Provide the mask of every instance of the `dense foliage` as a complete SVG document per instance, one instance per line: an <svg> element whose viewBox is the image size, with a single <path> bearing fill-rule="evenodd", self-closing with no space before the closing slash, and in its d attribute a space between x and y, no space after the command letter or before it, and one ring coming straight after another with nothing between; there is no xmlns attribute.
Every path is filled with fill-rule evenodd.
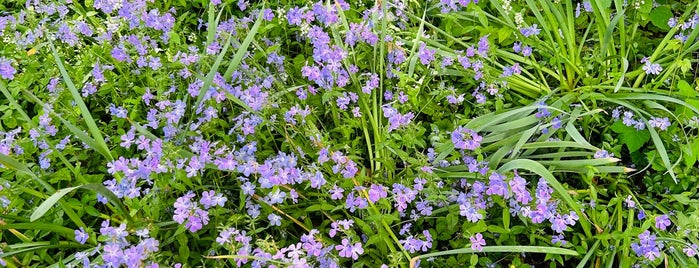
<svg viewBox="0 0 699 268"><path fill-rule="evenodd" d="M0 265L10 267L414 267L468 266L473 267L690 267L699 265L698 163L699 159L699 9L693 0L504 0L378 1L114 0L4 0L0 6Z"/></svg>

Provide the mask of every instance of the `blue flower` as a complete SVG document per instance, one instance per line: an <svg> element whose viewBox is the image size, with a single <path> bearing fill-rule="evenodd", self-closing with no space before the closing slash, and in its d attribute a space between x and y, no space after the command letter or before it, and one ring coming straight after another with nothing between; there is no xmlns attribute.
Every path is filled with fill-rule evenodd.
<svg viewBox="0 0 699 268"><path fill-rule="evenodd" d="M85 231L83 227L79 227L81 228L77 229L74 231L75 235L75 239L77 242L81 244L85 244L89 236Z"/></svg>

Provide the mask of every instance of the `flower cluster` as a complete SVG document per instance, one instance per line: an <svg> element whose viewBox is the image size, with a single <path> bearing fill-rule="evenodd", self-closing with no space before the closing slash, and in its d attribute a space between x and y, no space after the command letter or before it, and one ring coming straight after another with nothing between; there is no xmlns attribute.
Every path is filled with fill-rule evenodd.
<svg viewBox="0 0 699 268"><path fill-rule="evenodd" d="M163 240L162 250L171 250L174 239L190 238L191 249L206 250L196 255L206 266L217 260L205 256L229 255L237 266L341 267L368 257L384 261L383 233L401 227L390 243L415 256L447 246L453 221L463 222L462 245L480 253L491 239L505 245L498 235L466 228L497 221L501 214L524 223L525 230L540 229L554 245L567 245L566 236L585 215L558 199L547 179L491 170L503 163L489 151L495 135L487 128L465 125L473 116L511 108L509 91L527 85L533 66L521 60L497 62L505 56L546 64L538 36L548 28L525 22L521 13L515 13L516 34L487 32L444 42L443 24L426 27L419 38L410 38L412 4L407 1L380 2L354 12L347 0L315 1L303 6L261 8L247 0L229 6L219 0L209 1L210 14L235 14L232 18L211 15L212 20L176 16L187 13L151 0L40 1L29 0L19 14L0 16L0 34L7 42L0 57L0 84L17 97L17 87L36 95L17 101L31 118L17 122L14 111L0 119L0 154L30 162L26 169L50 177L47 183L61 186L98 182L127 207L136 221L122 221L116 210L97 233L71 216L74 241L89 250L68 252L84 267L180 267L189 260L183 244L177 257L171 252L160 253L162 236L176 234ZM566 115L540 101L524 115L553 140ZM614 118L641 131L648 126L666 131L672 124L668 117L651 117L649 121L620 107L612 112ZM646 230L632 246L637 255L652 260L658 258L664 245ZM31 205L37 198L0 196L0 206L13 214L28 210L11 204ZM677 39L686 42L699 20L698 14L685 23L673 18L668 24L679 29ZM436 6L444 13L461 10L478 0L440 0ZM97 203L81 200L90 216L97 209L109 209L107 197L97 193ZM659 76L664 60L643 58L643 72ZM655 228L664 231L673 225L668 214L655 217ZM70 73L67 77L54 67L55 55L62 57ZM593 10L588 0L576 5L575 18ZM630 197L623 201L627 208L639 209L639 220L646 214ZM90 157L77 153L84 149L96 149L101 154ZM697 245L682 248L687 256L697 256ZM0 111L17 108L4 99L0 100ZM30 74L36 66L47 67L45 76ZM610 158L615 155L600 149L593 158ZM51 53L35 52L51 40ZM504 10L513 12L512 1L504 0ZM512 53L495 46L512 43ZM391 255L392 265L400 265L400 260ZM80 130L86 120L90 133ZM0 190L11 192L10 186L1 185ZM558 72L545 70L542 77ZM19 183L27 176L14 176ZM450 14L442 22L452 23ZM84 104L92 116L83 113Z"/></svg>
<svg viewBox="0 0 699 268"><path fill-rule="evenodd" d="M209 221L209 213L206 209L217 206L223 206L227 199L220 194L216 195L213 190L203 193L199 202L191 200L196 196L192 191L178 198L174 205L175 210L173 218L177 223L182 224L186 222L185 227L191 232L195 232L203 228L203 226L207 225Z"/></svg>
<svg viewBox="0 0 699 268"><path fill-rule="evenodd" d="M645 122L641 119L635 119L635 115L634 112L625 110L621 107L618 107L613 110L612 111L612 118L616 120L622 119L622 123L627 126L636 128L636 130L644 130L646 126Z"/></svg>
<svg viewBox="0 0 699 268"><path fill-rule="evenodd" d="M663 69L658 63L653 63L647 58L649 57L645 57L641 59L641 63L644 63L642 69L648 74L658 75Z"/></svg>
<svg viewBox="0 0 699 268"><path fill-rule="evenodd" d="M663 243L656 242L656 235L651 235L650 231L647 230L642 233L638 235L639 242L635 242L631 244L631 248L639 257L643 257L647 259L652 261L660 257L660 250L664 247Z"/></svg>
<svg viewBox="0 0 699 268"><path fill-rule="evenodd" d="M475 131L468 129L462 126L458 126L451 134L451 139L453 144L455 148L460 149L465 149L473 151L480 147L480 144L482 140L482 137L478 135Z"/></svg>
<svg viewBox="0 0 699 268"><path fill-rule="evenodd" d="M134 267L159 267L158 263L153 261L153 254L159 251L160 242L151 237L147 229L140 229L135 232L135 236L138 237L138 243L132 244L128 239L130 234L126 229L126 225L122 224L117 227L110 226L110 220L102 221L98 241L104 241L91 250L79 252L75 254L75 259L84 267ZM75 238L79 243L84 244L89 237L86 231L82 228L75 230ZM99 257L90 257L99 254Z"/></svg>

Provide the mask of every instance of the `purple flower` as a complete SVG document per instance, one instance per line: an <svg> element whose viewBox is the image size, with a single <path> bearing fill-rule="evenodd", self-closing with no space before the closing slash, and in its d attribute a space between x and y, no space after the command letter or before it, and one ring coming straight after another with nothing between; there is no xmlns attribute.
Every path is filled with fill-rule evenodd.
<svg viewBox="0 0 699 268"><path fill-rule="evenodd" d="M468 129L460 125L458 128L451 133L451 139L454 144L455 148L462 149L474 150L480 147L480 142L482 141L482 137L478 135L475 131Z"/></svg>
<svg viewBox="0 0 699 268"><path fill-rule="evenodd" d="M544 178L540 178L537 184L536 194L537 202L541 202L545 203L549 201L551 198L551 194L553 193L553 189L549 187L545 179Z"/></svg>
<svg viewBox="0 0 699 268"><path fill-rule="evenodd" d="M12 63L11 61L4 57L0 57L0 77L10 80L14 79L14 75L16 74L16 70L13 68Z"/></svg>
<svg viewBox="0 0 699 268"><path fill-rule="evenodd" d="M362 92L366 94L370 94L372 90L377 88L379 85L379 76L376 74L371 74L369 80L367 80L366 85L362 87Z"/></svg>
<svg viewBox="0 0 699 268"><path fill-rule="evenodd" d="M509 183L516 200L517 201L523 204L527 204L533 200L533 199L530 193L526 187L527 183L525 179L515 174L515 176Z"/></svg>
<svg viewBox="0 0 699 268"><path fill-rule="evenodd" d="M663 245L656 243L656 236L651 234L647 229L645 232L641 233L638 237L640 241L637 243L632 243L631 246L632 250L640 257L643 257L647 259L652 261L660 257L660 249Z"/></svg>
<svg viewBox="0 0 699 268"><path fill-rule="evenodd" d="M534 115L538 118L545 118L551 116L551 114L549 110L547 109L546 104L544 101L539 101L541 102L537 102L537 104L539 107L537 109L537 113Z"/></svg>
<svg viewBox="0 0 699 268"><path fill-rule="evenodd" d="M372 184L368 192L369 201L373 203L378 201L382 198L386 198L387 196L387 192L385 187L381 185L373 184Z"/></svg>
<svg viewBox="0 0 699 268"><path fill-rule="evenodd" d="M486 242L483 238L483 237L481 233L478 233L473 236L472 235L469 239L472 244L471 247L473 250L482 251L482 246L486 246Z"/></svg>
<svg viewBox="0 0 699 268"><path fill-rule="evenodd" d="M611 154L605 150L599 150L595 152L594 157L596 159L606 158L613 157L613 154Z"/></svg>
<svg viewBox="0 0 699 268"><path fill-rule="evenodd" d="M173 220L180 224L182 224L186 222L185 226L191 232L195 232L201 229L205 225L209 223L208 211L203 210L199 207L199 203L191 201L195 195L191 191L183 196L179 197L174 204L175 210L173 217Z"/></svg>
<svg viewBox="0 0 699 268"><path fill-rule="evenodd" d="M661 215L655 218L655 227L660 229L662 230L666 230L667 227L671 225L671 221L669 219L668 215L664 215L666 214L662 215Z"/></svg>
<svg viewBox="0 0 699 268"><path fill-rule="evenodd" d="M352 246L348 239L347 240L346 238L342 240L342 244L340 245L336 245L335 248L339 253L340 258L341 257L350 258L350 257L354 260L358 259L360 255L364 253L364 251L360 243L356 243Z"/></svg>
<svg viewBox="0 0 699 268"><path fill-rule="evenodd" d="M405 114L400 114L397 109L386 104L382 108L383 114L385 118L388 118L389 125L387 130L390 132L401 127L410 123L414 116L413 112L409 112Z"/></svg>
<svg viewBox="0 0 699 268"><path fill-rule="evenodd" d="M673 26L674 28L677 24L677 18L673 17L671 18L669 18L668 21L667 25L672 28Z"/></svg>
<svg viewBox="0 0 699 268"><path fill-rule="evenodd" d="M632 200L632 196L630 195L628 195L624 201L627 207L630 208L634 208L636 207L636 203Z"/></svg>
<svg viewBox="0 0 699 268"><path fill-rule="evenodd" d="M110 114L113 116L117 118L126 118L127 116L127 111L126 109L122 107L118 107L113 104L110 104L109 109Z"/></svg>
<svg viewBox="0 0 699 268"><path fill-rule="evenodd" d="M460 210L460 214L461 216L465 216L470 222L477 222L482 219L483 219L483 214L479 213L477 208L473 206L470 202L466 202L466 203L459 206Z"/></svg>
<svg viewBox="0 0 699 268"><path fill-rule="evenodd" d="M672 125L667 117L662 118L656 117L652 117L648 122L651 127L655 127L660 129L661 130L666 130L668 126Z"/></svg>
<svg viewBox="0 0 699 268"><path fill-rule="evenodd" d="M425 43L421 43L420 48L418 52L418 56L420 60L420 61L423 65L427 65L431 63L435 58L435 54L436 50L427 48Z"/></svg>
<svg viewBox="0 0 699 268"><path fill-rule="evenodd" d="M131 62L131 58L130 57L127 53L123 46L119 46L121 47L114 47L111 51L111 56L116 60L122 62Z"/></svg>
<svg viewBox="0 0 699 268"><path fill-rule="evenodd" d="M558 234L560 235L553 235L552 238L551 243L554 244L560 243L561 245L562 246L566 244L567 244L567 242L564 238L563 234Z"/></svg>
<svg viewBox="0 0 699 268"><path fill-rule="evenodd" d="M205 209L207 209L211 207L218 206L223 207L225 203L228 199L222 195L224 194L220 194L220 193L216 195L214 191L210 190L211 191L206 191L202 193L202 198L200 199L200 203L202 204Z"/></svg>
<svg viewBox="0 0 699 268"><path fill-rule="evenodd" d="M520 29L520 33L526 37L528 37L532 35L537 35L539 34L541 30L539 29L537 24L533 24L532 26Z"/></svg>
<svg viewBox="0 0 699 268"><path fill-rule="evenodd" d="M299 8L295 6L287 11L287 18L289 25L301 25L302 21L303 11Z"/></svg>
<svg viewBox="0 0 699 268"><path fill-rule="evenodd" d="M645 217L645 211L643 210L639 210L639 213L637 215L637 219L639 220L643 220Z"/></svg>
<svg viewBox="0 0 699 268"><path fill-rule="evenodd" d="M646 73L647 74L652 74L657 75L664 69L657 63L651 63L648 57L645 57L641 59L641 63L644 63L644 66L642 68Z"/></svg>
<svg viewBox="0 0 699 268"><path fill-rule="evenodd" d="M683 252L690 258L695 256L696 255L697 255L698 248L699 246L697 244L693 244L689 247L683 248Z"/></svg>
<svg viewBox="0 0 699 268"><path fill-rule="evenodd" d="M281 224L281 217L273 213L272 213L268 215L268 219L270 223L270 226L280 226Z"/></svg>
<svg viewBox="0 0 699 268"><path fill-rule="evenodd" d="M331 194L331 199L336 200L342 199L344 190L336 185L334 185L332 189L329 191Z"/></svg>
<svg viewBox="0 0 699 268"><path fill-rule="evenodd" d="M505 176L493 172L489 177L489 183L487 191L486 189L486 194L491 195L499 195L506 198L509 196L508 188L506 183L504 182Z"/></svg>
<svg viewBox="0 0 699 268"><path fill-rule="evenodd" d="M488 35L487 35L480 37L478 44L478 53L481 57L485 57L486 56L489 49Z"/></svg>
<svg viewBox="0 0 699 268"><path fill-rule="evenodd" d="M274 16L274 14L272 10L268 8L263 10L263 18L268 21L269 21L273 20Z"/></svg>
<svg viewBox="0 0 699 268"><path fill-rule="evenodd" d="M559 214L558 214L550 220L551 222L551 229L556 232L560 234L563 233L563 232L567 227L565 219Z"/></svg>
<svg viewBox="0 0 699 268"><path fill-rule="evenodd" d="M84 245L89 237L89 236L82 226L78 229L77 229L74 231L75 235L75 240L79 243Z"/></svg>

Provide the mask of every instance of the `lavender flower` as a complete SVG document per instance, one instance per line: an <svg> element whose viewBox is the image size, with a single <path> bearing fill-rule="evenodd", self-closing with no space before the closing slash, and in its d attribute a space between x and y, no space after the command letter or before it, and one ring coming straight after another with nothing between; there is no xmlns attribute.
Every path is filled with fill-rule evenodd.
<svg viewBox="0 0 699 268"><path fill-rule="evenodd" d="M462 126L460 126L451 133L451 138L455 148L462 149L467 149L472 151L480 147L480 142L482 141L482 137L478 135L475 131L468 129Z"/></svg>
<svg viewBox="0 0 699 268"><path fill-rule="evenodd" d="M470 222L477 222L482 219L483 219L483 214L479 213L477 208L473 206L470 202L466 202L466 203L459 206L460 210L460 214L461 216L465 216Z"/></svg>
<svg viewBox="0 0 699 268"><path fill-rule="evenodd" d="M663 69L658 63L653 63L646 57L641 60L641 62L646 64L641 68L648 74L658 75Z"/></svg>
<svg viewBox="0 0 699 268"><path fill-rule="evenodd" d="M651 127L655 127L660 129L661 130L666 130L668 126L672 125L667 117L660 118L658 117L652 117L648 122Z"/></svg>
<svg viewBox="0 0 699 268"><path fill-rule="evenodd" d="M77 229L74 231L75 235L75 240L79 243L84 245L89 237L89 236L82 226L78 229Z"/></svg>
<svg viewBox="0 0 699 268"><path fill-rule="evenodd" d="M489 183L487 191L486 189L486 194L491 195L499 195L506 198L509 196L509 193L507 185L504 180L506 177L503 175L498 174L494 172L489 176Z"/></svg>
<svg viewBox="0 0 699 268"><path fill-rule="evenodd" d="M418 52L418 56L420 60L420 61L423 65L427 65L431 63L435 58L435 54L436 50L427 48L425 43L421 43L420 48Z"/></svg>
<svg viewBox="0 0 699 268"><path fill-rule="evenodd" d="M509 183L511 189L515 197L516 201L517 201L523 204L527 204L533 200L532 196L526 187L527 183L525 179L515 174L515 176Z"/></svg>
<svg viewBox="0 0 699 268"><path fill-rule="evenodd" d="M563 246L567 244L567 242L564 238L563 234L558 234L560 235L553 235L552 238L551 243L554 244L560 243L561 246Z"/></svg>
<svg viewBox="0 0 699 268"><path fill-rule="evenodd" d="M624 201L627 207L630 208L634 208L636 207L636 203L632 200L632 196L630 195L628 195Z"/></svg>
<svg viewBox="0 0 699 268"><path fill-rule="evenodd" d="M228 199L222 195L224 194L220 194L220 193L216 195L214 191L210 190L211 191L206 191L202 193L202 197L199 202L203 205L204 209L207 209L211 207L218 206L223 207L225 203Z"/></svg>
<svg viewBox="0 0 699 268"><path fill-rule="evenodd" d="M183 196L178 198L174 204L175 212L173 216L173 220L180 224L186 223L186 227L191 232L195 232L201 229L204 225L208 224L209 219L208 212L200 208L198 202L193 202L192 199L194 197L194 193L190 192Z"/></svg>
<svg viewBox="0 0 699 268"><path fill-rule="evenodd" d="M652 261L660 257L660 249L662 248L662 244L656 243L656 235L651 235L648 230L638 235L639 241L640 239L639 243L632 243L631 246L632 250L640 257L643 257L647 259Z"/></svg>
<svg viewBox="0 0 699 268"><path fill-rule="evenodd" d="M486 242L483 238L483 237L481 233L478 233L473 236L472 235L469 239L472 244L471 247L473 250L482 251L482 247L486 245Z"/></svg>
<svg viewBox="0 0 699 268"><path fill-rule="evenodd" d="M699 246L697 244L693 244L689 247L687 247L683 248L683 252L690 258L696 256L698 251Z"/></svg>
<svg viewBox="0 0 699 268"><path fill-rule="evenodd" d="M358 259L360 255L364 253L364 251L360 243L356 243L352 246L348 239L347 240L346 238L342 240L342 244L340 245L336 245L335 248L339 253L340 258L341 257L350 258L350 257L354 260Z"/></svg>
<svg viewBox="0 0 699 268"><path fill-rule="evenodd" d="M599 150L595 152L594 157L596 159L606 158L613 157L613 154L611 154L605 150Z"/></svg>
<svg viewBox="0 0 699 268"><path fill-rule="evenodd" d="M14 75L16 74L16 70L13 68L12 63L10 60L4 57L0 57L0 77L10 80L14 79Z"/></svg>
<svg viewBox="0 0 699 268"><path fill-rule="evenodd" d="M270 226L281 226L281 217L273 213L272 213L268 215L268 218Z"/></svg>
<svg viewBox="0 0 699 268"><path fill-rule="evenodd" d="M664 215L666 214L658 216L655 219L655 227L662 230L666 230L667 227L671 225L671 221L669 219L668 215Z"/></svg>
<svg viewBox="0 0 699 268"><path fill-rule="evenodd" d="M533 24L532 26L520 29L520 33L526 37L532 36L533 35L537 35L539 34L541 30L539 29L537 24Z"/></svg>

